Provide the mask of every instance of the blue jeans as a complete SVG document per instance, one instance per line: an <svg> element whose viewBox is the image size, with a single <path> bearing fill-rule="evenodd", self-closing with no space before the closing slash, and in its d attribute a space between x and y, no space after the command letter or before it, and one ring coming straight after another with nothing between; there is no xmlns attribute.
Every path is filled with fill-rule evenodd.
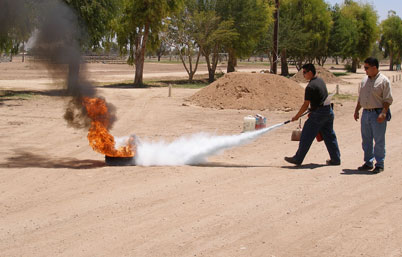
<svg viewBox="0 0 402 257"><path fill-rule="evenodd" d="M361 122L362 148L364 152L364 161L367 165L372 166L375 158L376 162L376 167L384 168L385 150L385 134L387 125L387 121L380 123L377 122L377 118L379 114L375 111L371 111L363 110ZM373 145L373 140L375 144Z"/></svg>
<svg viewBox="0 0 402 257"><path fill-rule="evenodd" d="M298 149L296 153L293 157L298 163L302 163L306 155L310 148L312 143L319 132L321 133L330 157L333 162L340 162L340 153L339 149L336 135L334 129L333 131L334 114L330 106L319 107L317 110L311 112L310 116L304 124L302 131Z"/></svg>

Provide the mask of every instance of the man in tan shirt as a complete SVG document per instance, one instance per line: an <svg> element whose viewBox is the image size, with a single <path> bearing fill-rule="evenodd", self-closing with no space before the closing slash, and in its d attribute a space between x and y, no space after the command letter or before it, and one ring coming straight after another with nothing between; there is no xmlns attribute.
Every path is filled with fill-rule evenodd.
<svg viewBox="0 0 402 257"><path fill-rule="evenodd" d="M372 170L373 173L378 173L384 170L385 148L385 135L387 123L390 119L390 114L389 107L393 101L391 89L391 84L388 78L379 72L379 61L375 58L371 57L364 60L364 66L367 76L364 77L359 88L359 96L355 110L354 117L356 121L359 119L359 112L362 107L363 109L361 123L362 146L364 153L364 164L357 169L363 171ZM375 158L376 162L375 169L373 163Z"/></svg>

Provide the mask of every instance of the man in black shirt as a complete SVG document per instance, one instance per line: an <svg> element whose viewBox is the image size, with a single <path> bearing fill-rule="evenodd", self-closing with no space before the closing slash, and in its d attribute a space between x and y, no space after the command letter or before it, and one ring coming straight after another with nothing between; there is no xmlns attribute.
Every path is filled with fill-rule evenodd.
<svg viewBox="0 0 402 257"><path fill-rule="evenodd" d="M327 88L325 82L320 78L316 77L316 71L314 65L310 63L311 64L306 64L302 67L304 76L309 82L305 90L304 102L299 111L292 119L292 121L297 121L310 105L310 113L309 117L304 124L301 135L298 149L296 153L293 157L285 157L285 160L290 163L297 165L301 165L311 145L318 133L321 133L330 156L330 159L325 162L329 165L340 165L341 162L340 157L340 153L337 140L336 135L333 129L334 114L330 105L323 105L328 95Z"/></svg>

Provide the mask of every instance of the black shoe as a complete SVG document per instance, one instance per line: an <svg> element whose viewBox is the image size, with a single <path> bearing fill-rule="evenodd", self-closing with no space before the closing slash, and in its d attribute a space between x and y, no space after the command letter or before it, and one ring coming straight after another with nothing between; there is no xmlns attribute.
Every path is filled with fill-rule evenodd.
<svg viewBox="0 0 402 257"><path fill-rule="evenodd" d="M365 163L366 164L361 165L363 166L358 167L358 170L361 171L368 171L373 169L373 166L370 166Z"/></svg>
<svg viewBox="0 0 402 257"><path fill-rule="evenodd" d="M384 168L382 167L375 167L374 170L371 171L375 174L381 173L380 172L384 171Z"/></svg>
<svg viewBox="0 0 402 257"><path fill-rule="evenodd" d="M284 157L284 160L288 162L297 165L295 166L299 166L302 164L298 162L293 158L295 157Z"/></svg>
<svg viewBox="0 0 402 257"><path fill-rule="evenodd" d="M342 163L340 161L338 162L331 160L327 160L326 163L327 165L338 166Z"/></svg>

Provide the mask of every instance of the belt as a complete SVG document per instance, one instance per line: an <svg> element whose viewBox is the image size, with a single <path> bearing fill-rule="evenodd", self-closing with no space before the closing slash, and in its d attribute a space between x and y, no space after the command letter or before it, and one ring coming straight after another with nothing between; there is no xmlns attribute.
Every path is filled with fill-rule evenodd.
<svg viewBox="0 0 402 257"><path fill-rule="evenodd" d="M329 105L321 105L317 107L317 109L320 108L320 109L323 108L331 108L331 106Z"/></svg>
<svg viewBox="0 0 402 257"><path fill-rule="evenodd" d="M377 111L381 111L383 109L381 108L366 108L368 109L364 109L364 111L373 112Z"/></svg>
<svg viewBox="0 0 402 257"><path fill-rule="evenodd" d="M329 105L321 105L323 106L318 106L314 108L312 108L308 109L312 112L316 111L321 110L331 109L331 106Z"/></svg>

